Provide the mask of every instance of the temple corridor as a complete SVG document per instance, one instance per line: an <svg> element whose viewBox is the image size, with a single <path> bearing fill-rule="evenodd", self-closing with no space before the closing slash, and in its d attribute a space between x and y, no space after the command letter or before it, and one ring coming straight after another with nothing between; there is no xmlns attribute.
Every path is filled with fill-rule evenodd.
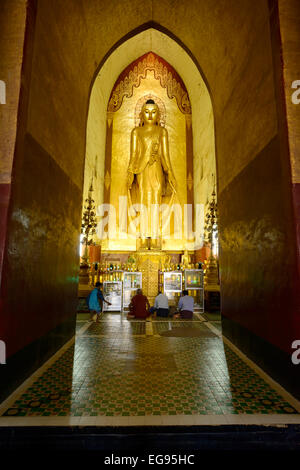
<svg viewBox="0 0 300 470"><path fill-rule="evenodd" d="M48 457L56 447L120 453L180 451L300 450L300 0L0 0L0 328L0 450L44 450Z"/></svg>
<svg viewBox="0 0 300 470"><path fill-rule="evenodd" d="M85 313L78 316L75 336L12 394L0 407L0 426L26 426L103 425L122 426L222 424L261 424L300 423L300 403L274 382L256 366L222 335L221 321L208 319L207 315L195 314L193 321L163 319L147 321L129 321L122 314L106 313L98 323L87 321Z"/></svg>

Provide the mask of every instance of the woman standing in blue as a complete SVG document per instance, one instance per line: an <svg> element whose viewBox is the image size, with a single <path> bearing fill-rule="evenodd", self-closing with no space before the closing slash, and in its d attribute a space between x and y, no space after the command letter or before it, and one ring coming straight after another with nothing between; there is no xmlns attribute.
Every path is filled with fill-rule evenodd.
<svg viewBox="0 0 300 470"><path fill-rule="evenodd" d="M91 313L90 321L92 321L94 315L97 314L97 317L96 322L99 322L100 313L102 312L103 308L103 302L105 302L109 305L111 305L109 302L104 299L103 293L101 289L103 285L102 283L98 282L97 282L94 289L92 290L87 298L87 302L89 309Z"/></svg>

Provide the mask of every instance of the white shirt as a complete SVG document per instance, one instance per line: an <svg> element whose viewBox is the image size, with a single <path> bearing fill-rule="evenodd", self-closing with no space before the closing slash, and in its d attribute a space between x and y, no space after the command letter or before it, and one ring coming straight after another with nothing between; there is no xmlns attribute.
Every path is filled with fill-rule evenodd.
<svg viewBox="0 0 300 470"><path fill-rule="evenodd" d="M180 298L178 305L179 310L185 310L193 312L194 308L194 298L191 296L190 296L187 295Z"/></svg>
<svg viewBox="0 0 300 470"><path fill-rule="evenodd" d="M168 300L167 296L161 293L155 299L154 308L159 309L167 309L169 308L168 304Z"/></svg>

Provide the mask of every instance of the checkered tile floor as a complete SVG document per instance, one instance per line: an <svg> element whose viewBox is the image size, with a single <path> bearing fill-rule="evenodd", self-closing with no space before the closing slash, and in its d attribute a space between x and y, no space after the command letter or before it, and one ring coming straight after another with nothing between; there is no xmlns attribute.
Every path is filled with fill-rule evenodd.
<svg viewBox="0 0 300 470"><path fill-rule="evenodd" d="M108 314L98 323L78 322L76 330L77 334L75 343L65 351L3 412L2 416L28 417L37 416L131 416L181 415L296 414L296 409L282 397L213 332L221 330L221 322L210 322L217 330L208 328L207 323L200 321L171 321L167 319L157 319L151 322L137 321L128 321L120 315ZM175 336L164 336L165 332L173 332Z"/></svg>

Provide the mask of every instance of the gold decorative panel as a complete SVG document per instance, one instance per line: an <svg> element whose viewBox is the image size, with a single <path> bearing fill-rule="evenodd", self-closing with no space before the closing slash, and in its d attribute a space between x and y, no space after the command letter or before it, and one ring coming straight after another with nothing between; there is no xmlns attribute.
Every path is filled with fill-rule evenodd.
<svg viewBox="0 0 300 470"><path fill-rule="evenodd" d="M177 184L176 204L180 205L184 214L184 206L187 202L186 120L187 114L183 114L179 108L176 100L169 98L167 90L155 76L154 70L147 70L145 77L137 87L132 87L132 95L123 97L122 105L117 111L109 113L110 119L113 113L113 119L111 143L110 178L109 196L107 201L114 209L115 224L116 228L110 236L102 245L103 249L135 251L137 247L135 237L126 237L120 226L120 197L127 197L127 173L130 157L130 142L131 132L138 124L140 110L150 95L159 106L161 117L160 124L167 129L169 140L169 151L171 164ZM165 233L170 232L168 237L163 235L162 250L181 250L185 248L184 229L182 225L182 236L174 236L174 227L173 218L167 225ZM107 174L108 166L104 172ZM129 226L128 221L127 232Z"/></svg>
<svg viewBox="0 0 300 470"><path fill-rule="evenodd" d="M157 295L158 291L158 272L161 267L161 261L163 257L164 253L163 252L149 251L141 252L137 252L137 263L138 269L143 275L143 279L142 283L143 287L143 292L148 298L151 305L154 303L154 299Z"/></svg>
<svg viewBox="0 0 300 470"><path fill-rule="evenodd" d="M122 104L124 97L130 98L133 95L134 89L139 87L142 79L145 79L149 70L153 71L155 79L159 81L162 88L166 88L167 92L167 95L170 99L175 98L180 111L185 114L191 114L191 106L185 86L177 73L166 61L152 52L149 52L138 59L128 66L119 77L112 92L108 106L108 112L114 112L119 110Z"/></svg>

